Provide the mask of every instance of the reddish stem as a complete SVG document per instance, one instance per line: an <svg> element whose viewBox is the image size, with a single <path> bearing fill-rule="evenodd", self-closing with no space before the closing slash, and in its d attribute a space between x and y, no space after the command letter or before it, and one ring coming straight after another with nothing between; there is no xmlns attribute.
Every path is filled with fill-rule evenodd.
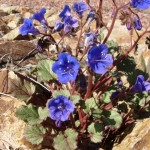
<svg viewBox="0 0 150 150"><path fill-rule="evenodd" d="M90 98L90 97L92 93L92 89L93 85L92 86L93 77L93 73L88 69L89 74L88 81L88 85L86 93L84 99L85 100L89 98Z"/></svg>

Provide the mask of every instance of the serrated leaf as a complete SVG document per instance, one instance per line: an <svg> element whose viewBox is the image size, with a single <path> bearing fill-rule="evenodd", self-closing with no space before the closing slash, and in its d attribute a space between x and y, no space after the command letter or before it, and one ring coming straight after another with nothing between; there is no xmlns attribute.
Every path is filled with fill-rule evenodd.
<svg viewBox="0 0 150 150"><path fill-rule="evenodd" d="M57 150L75 150L77 148L77 144L76 140L77 140L78 133L71 129L66 129L68 130L65 130L64 134L60 134L55 137L54 140L54 148Z"/></svg>
<svg viewBox="0 0 150 150"><path fill-rule="evenodd" d="M75 104L79 103L80 99L80 96L78 95L71 95L70 98L70 100L72 100L74 104Z"/></svg>
<svg viewBox="0 0 150 150"><path fill-rule="evenodd" d="M111 102L111 98L110 100L112 93L116 90L112 90L107 92L106 92L101 95L100 98L104 103L110 103Z"/></svg>
<svg viewBox="0 0 150 150"><path fill-rule="evenodd" d="M67 90L58 90L60 91L56 90L55 91L54 90L52 94L53 98L55 98L60 95L63 95L67 97L70 97L70 92Z"/></svg>
<svg viewBox="0 0 150 150"><path fill-rule="evenodd" d="M32 96L35 92L36 87L35 86L33 83L29 82L24 80L23 83L23 85L16 85L16 88L14 92L15 92L15 96L19 99L24 100L26 102L28 102L32 97Z"/></svg>
<svg viewBox="0 0 150 150"><path fill-rule="evenodd" d="M39 118L39 119L44 120L49 116L49 109L47 108L42 109L40 106L38 110Z"/></svg>
<svg viewBox="0 0 150 150"><path fill-rule="evenodd" d="M98 109L98 104L95 98L92 97L92 98L86 100L85 103L85 108L86 106L85 110L86 112L91 113L91 111L95 109L95 110Z"/></svg>
<svg viewBox="0 0 150 150"><path fill-rule="evenodd" d="M103 135L103 131L104 129L101 123L95 122L97 123L91 123L88 128L88 133L89 131L91 141L95 143L101 142L103 138L102 133Z"/></svg>
<svg viewBox="0 0 150 150"><path fill-rule="evenodd" d="M98 108L98 109L92 111L92 116L95 118L101 118L101 115L103 111L102 110Z"/></svg>
<svg viewBox="0 0 150 150"><path fill-rule="evenodd" d="M115 128L119 128L122 122L122 117L117 111L113 110L107 110L109 111L104 111L103 113L104 117L103 115L102 119L105 125L111 126L111 127Z"/></svg>
<svg viewBox="0 0 150 150"><path fill-rule="evenodd" d="M43 109L39 107L39 108L33 105L30 104L26 106L21 106L21 108L20 108L16 111L15 115L22 120L32 125L34 124L38 124L41 123L45 118L46 120L46 118L48 114L47 115L47 110L45 109Z"/></svg>
<svg viewBox="0 0 150 150"><path fill-rule="evenodd" d="M55 61L49 60L41 60L43 61L39 61L37 67L37 71L40 81L48 81L52 79L56 79L57 77L57 76L52 70L52 66L54 62Z"/></svg>
<svg viewBox="0 0 150 150"><path fill-rule="evenodd" d="M25 128L25 130L24 134L27 140L33 144L37 144L37 145L41 143L43 141L43 137L45 136L42 136L46 133L46 129L45 131L44 127L40 126L33 126L31 127L32 126Z"/></svg>

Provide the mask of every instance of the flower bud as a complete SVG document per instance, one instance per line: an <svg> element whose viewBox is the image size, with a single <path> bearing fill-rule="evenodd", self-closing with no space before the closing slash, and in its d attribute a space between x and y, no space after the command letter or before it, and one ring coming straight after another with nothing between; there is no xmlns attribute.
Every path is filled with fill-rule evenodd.
<svg viewBox="0 0 150 150"><path fill-rule="evenodd" d="M139 16L136 16L134 19L134 23L135 29L140 30L142 29L142 24L140 20Z"/></svg>

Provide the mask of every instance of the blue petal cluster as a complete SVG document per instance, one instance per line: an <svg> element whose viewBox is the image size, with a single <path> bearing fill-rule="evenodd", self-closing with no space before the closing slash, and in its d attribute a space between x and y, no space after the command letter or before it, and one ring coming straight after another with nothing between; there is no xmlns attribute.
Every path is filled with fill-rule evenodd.
<svg viewBox="0 0 150 150"><path fill-rule="evenodd" d="M113 64L113 60L112 55L106 53L108 53L108 48L106 44L101 44L98 46L94 46L89 50L88 55L88 63L89 65L95 73L99 74L103 74L107 72L108 67L109 67Z"/></svg>
<svg viewBox="0 0 150 150"><path fill-rule="evenodd" d="M97 38L99 34L90 33L86 33L85 35L85 39L84 46L87 47L97 43Z"/></svg>
<svg viewBox="0 0 150 150"><path fill-rule="evenodd" d="M150 6L150 0L131 0L131 5L136 8L138 8L142 10L145 10L149 8Z"/></svg>
<svg viewBox="0 0 150 150"><path fill-rule="evenodd" d="M65 5L63 10L62 11L59 15L60 19L61 17L62 23L60 23L60 22L55 25L54 30L55 31L57 29L62 29L63 28L64 29L64 33L66 34L72 31L72 29L78 27L79 26L78 21L71 13L71 10L69 6L67 5Z"/></svg>
<svg viewBox="0 0 150 150"><path fill-rule="evenodd" d="M46 24L46 19L45 21L44 14L46 13L46 9L44 8L43 7L40 11L40 12L35 13L31 19L34 19L38 21L43 25Z"/></svg>
<svg viewBox="0 0 150 150"><path fill-rule="evenodd" d="M72 101L67 98L66 96L60 95L55 98L51 99L48 103L48 108L50 111L50 118L57 121L55 123L58 128L61 124L61 122L63 122L67 120L68 120L70 113L72 113L74 111L74 107L75 107Z"/></svg>
<svg viewBox="0 0 150 150"><path fill-rule="evenodd" d="M73 57L67 53L63 52L64 53L59 54L58 59L59 60L55 62L52 66L52 68L53 72L57 74L58 75L58 79L60 83L64 83L64 84L68 82L69 81L75 81L76 77L78 73L79 68L80 66L76 58L74 57Z"/></svg>
<svg viewBox="0 0 150 150"><path fill-rule="evenodd" d="M78 21L75 17L69 16L67 16L64 20L64 33L67 33L71 31L73 29L71 28L75 28L78 27L79 23L78 25Z"/></svg>
<svg viewBox="0 0 150 150"><path fill-rule="evenodd" d="M19 32L20 30L21 35L27 35L29 33L35 34L39 34L39 32L33 25L32 20L28 19L24 19L24 24L20 27Z"/></svg>
<svg viewBox="0 0 150 150"><path fill-rule="evenodd" d="M71 10L69 6L67 5L65 5L63 10L62 11L59 15L59 16L62 20L62 22L65 18L66 17L71 15Z"/></svg>
<svg viewBox="0 0 150 150"><path fill-rule="evenodd" d="M88 5L84 2L76 2L75 4L74 2L73 9L80 17L83 15L84 11L86 11L88 9Z"/></svg>
<svg viewBox="0 0 150 150"><path fill-rule="evenodd" d="M138 74L137 79L135 83L132 88L132 91L135 92L142 92L146 91L146 92L150 91L150 83L146 81L145 80L143 75L139 75Z"/></svg>

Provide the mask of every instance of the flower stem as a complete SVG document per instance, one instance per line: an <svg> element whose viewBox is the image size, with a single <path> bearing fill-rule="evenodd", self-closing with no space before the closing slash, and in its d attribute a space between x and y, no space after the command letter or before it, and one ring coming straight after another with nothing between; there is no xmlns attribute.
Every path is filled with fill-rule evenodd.
<svg viewBox="0 0 150 150"><path fill-rule="evenodd" d="M75 56L78 57L78 49L80 42L82 34L83 27L82 22L82 17L81 19L81 25L80 34L78 39L77 44L75 51Z"/></svg>
<svg viewBox="0 0 150 150"><path fill-rule="evenodd" d="M92 86L93 77L93 73L88 69L89 74L88 81L88 85L86 93L84 99L85 100L89 98L90 98L90 97L92 93L92 89L93 85Z"/></svg>
<svg viewBox="0 0 150 150"><path fill-rule="evenodd" d="M75 121L73 117L72 112L70 115L70 119L72 124L72 128L75 129Z"/></svg>
<svg viewBox="0 0 150 150"><path fill-rule="evenodd" d="M103 42L104 45L107 41L113 29L117 16L120 9L129 4L129 3L126 4L116 8L116 11L115 11L113 19L109 30L108 31L108 32Z"/></svg>

